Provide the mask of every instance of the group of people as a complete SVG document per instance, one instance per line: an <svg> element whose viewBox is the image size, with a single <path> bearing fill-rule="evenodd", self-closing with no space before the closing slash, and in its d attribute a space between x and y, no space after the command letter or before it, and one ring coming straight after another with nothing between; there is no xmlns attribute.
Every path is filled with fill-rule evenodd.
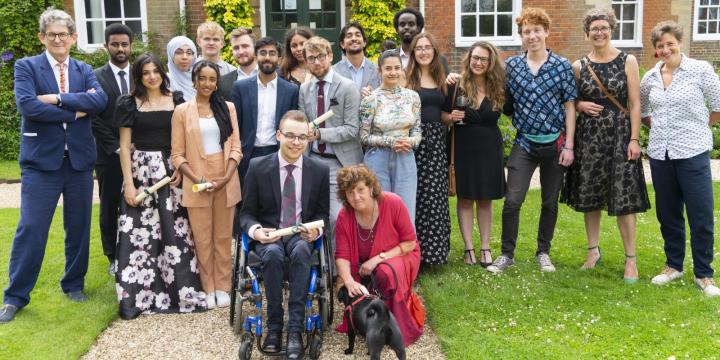
<svg viewBox="0 0 720 360"><path fill-rule="evenodd" d="M659 63L640 80L637 58L613 47L610 38L617 21L612 11L592 8L584 18L583 29L592 48L588 55L572 63L546 48L551 20L542 8L524 8L516 21L525 52L503 61L495 45L481 41L472 45L462 59L460 74L450 72L433 36L423 31L424 18L417 10L408 8L395 13L394 22L400 41L399 48L383 51L375 63L366 56L367 37L357 21L344 25L337 41L345 56L334 65L331 43L303 26L288 30L283 44L269 37L257 39L250 28L231 31L230 44L237 68L220 59L226 33L216 22L199 25L196 41L179 35L168 42L166 67L153 53L141 54L130 64L133 34L127 26L113 23L104 30L109 63L95 70L68 56L77 36L72 18L61 10L49 9L41 15L39 37L46 47L44 54L16 61L15 74L17 107L22 116L20 163L22 170L22 207L10 261L10 282L4 294L0 322L10 322L18 310L28 304L40 267L50 223L59 195L64 199L67 265L61 288L74 301L87 301L82 282L87 271L93 166L100 186L100 224L104 255L108 257L123 320L145 313L184 312L230 306L232 235L243 230L253 241L253 249L260 257L268 307L268 334L262 347L269 352L281 350L283 323L282 280L286 268L290 285L287 352L290 358L302 357L302 329L312 243L322 237L334 256L332 271L353 296L376 291L397 318L407 346L422 334L424 311L411 288L422 266L447 263L450 247L449 181L456 181L458 222L465 245L464 260L498 274L513 265L521 210L535 168L540 167L541 198L536 257L541 271L556 271L549 255L560 201L584 214L588 251L583 270L600 264L599 233L602 209L616 217L626 254L624 281L632 284L639 279L636 262L636 214L650 208L638 143L641 123L651 128L648 150L656 196L657 214L665 244L666 266L651 282L660 285L682 277L685 243L684 209L688 213L696 284L709 296L720 295L713 279L713 203L709 156L713 140L709 126L720 120L720 81L710 65L681 54L682 29L673 22L660 22L650 33ZM490 248L493 200L503 199L501 255L493 260ZM510 116L517 133L506 165L498 122L502 113ZM272 230L323 219L324 229L304 229L295 236L271 237ZM472 239L475 220L481 233L480 258L476 259ZM171 182L139 202L135 198L166 178ZM319 125L309 122L330 111L333 115ZM455 165L455 179L448 178L448 163ZM193 192L197 185L208 187L206 191Z"/></svg>

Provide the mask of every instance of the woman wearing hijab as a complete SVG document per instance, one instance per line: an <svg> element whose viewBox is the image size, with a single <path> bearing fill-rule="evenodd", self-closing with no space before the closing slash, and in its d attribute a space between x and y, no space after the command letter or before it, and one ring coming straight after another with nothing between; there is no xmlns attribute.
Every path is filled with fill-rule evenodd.
<svg viewBox="0 0 720 360"><path fill-rule="evenodd" d="M188 100L196 95L196 90L194 89L191 77L191 70L197 59L197 50L192 40L184 36L178 36L171 39L167 46L168 70L168 75L170 82L170 88L174 91L182 91L184 100Z"/></svg>

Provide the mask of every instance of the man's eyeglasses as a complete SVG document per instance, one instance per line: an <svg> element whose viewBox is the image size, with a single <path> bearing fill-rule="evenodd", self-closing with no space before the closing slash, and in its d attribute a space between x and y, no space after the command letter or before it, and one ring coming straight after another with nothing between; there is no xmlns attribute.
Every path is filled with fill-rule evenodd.
<svg viewBox="0 0 720 360"><path fill-rule="evenodd" d="M306 57L307 62L311 64L316 62L317 61L322 61L326 60L327 56L327 54L320 54L322 55L314 56L310 56Z"/></svg>
<svg viewBox="0 0 720 360"><path fill-rule="evenodd" d="M54 41L57 38L63 41L67 40L71 34L71 33L66 32L58 33L54 33L50 32L52 33L46 33L45 35L50 41Z"/></svg>
<svg viewBox="0 0 720 360"><path fill-rule="evenodd" d="M280 131L281 134L286 138L291 141L293 141L297 140L301 142L307 142L309 138L308 137L308 136L304 134L300 135L297 135L293 133L287 133Z"/></svg>

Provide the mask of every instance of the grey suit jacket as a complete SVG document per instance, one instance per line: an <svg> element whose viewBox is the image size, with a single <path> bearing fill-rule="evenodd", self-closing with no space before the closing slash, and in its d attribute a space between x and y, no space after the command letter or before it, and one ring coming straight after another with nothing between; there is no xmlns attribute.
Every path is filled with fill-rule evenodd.
<svg viewBox="0 0 720 360"><path fill-rule="evenodd" d="M326 107L330 104L328 109L333 111L334 115L325 122L325 128L319 129L320 135L319 143L329 143L342 166L349 166L363 162L363 153L359 138L359 111L360 95L355 83L333 71L328 90L325 95ZM310 121L317 119L317 78L301 85L299 94L298 105L299 110L304 112ZM309 144L306 154L311 151L312 144Z"/></svg>
<svg viewBox="0 0 720 360"><path fill-rule="evenodd" d="M381 81L377 65L372 61L365 57L364 62L365 69L364 67L363 75L360 88L363 88L369 85L374 89L376 89L381 85ZM333 70L342 76L352 80L352 75L349 67L353 65L345 58L333 66Z"/></svg>

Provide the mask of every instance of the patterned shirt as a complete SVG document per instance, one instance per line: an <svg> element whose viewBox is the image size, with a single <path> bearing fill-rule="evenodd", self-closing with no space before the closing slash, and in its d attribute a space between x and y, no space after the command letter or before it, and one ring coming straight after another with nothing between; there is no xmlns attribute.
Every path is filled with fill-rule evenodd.
<svg viewBox="0 0 720 360"><path fill-rule="evenodd" d="M720 81L709 62L688 58L683 54L679 67L674 70L671 85L665 90L661 73L662 61L658 62L653 69L647 72L642 80L640 89L642 118L651 116L652 121L647 152L652 159L664 160L666 152L670 159L686 159L713 149L713 138L709 123L710 112L720 112Z"/></svg>
<svg viewBox="0 0 720 360"><path fill-rule="evenodd" d="M530 152L528 140L522 134L537 136L556 134L562 132L565 127L565 110L564 103L577 99L577 91L575 79L571 64L566 58L556 55L548 50L548 59L539 69L537 75L533 75L527 62L527 53L506 59L507 88L506 92L508 95L504 110L505 114L512 115L512 124L518 131L514 143Z"/></svg>
<svg viewBox="0 0 720 360"><path fill-rule="evenodd" d="M378 88L361 101L359 112L361 124L359 133L362 144L372 147L392 147L395 143L396 139L400 137L408 137L413 148L417 147L421 140L421 126L420 113L421 103L418 93L409 89L397 87L389 89Z"/></svg>

